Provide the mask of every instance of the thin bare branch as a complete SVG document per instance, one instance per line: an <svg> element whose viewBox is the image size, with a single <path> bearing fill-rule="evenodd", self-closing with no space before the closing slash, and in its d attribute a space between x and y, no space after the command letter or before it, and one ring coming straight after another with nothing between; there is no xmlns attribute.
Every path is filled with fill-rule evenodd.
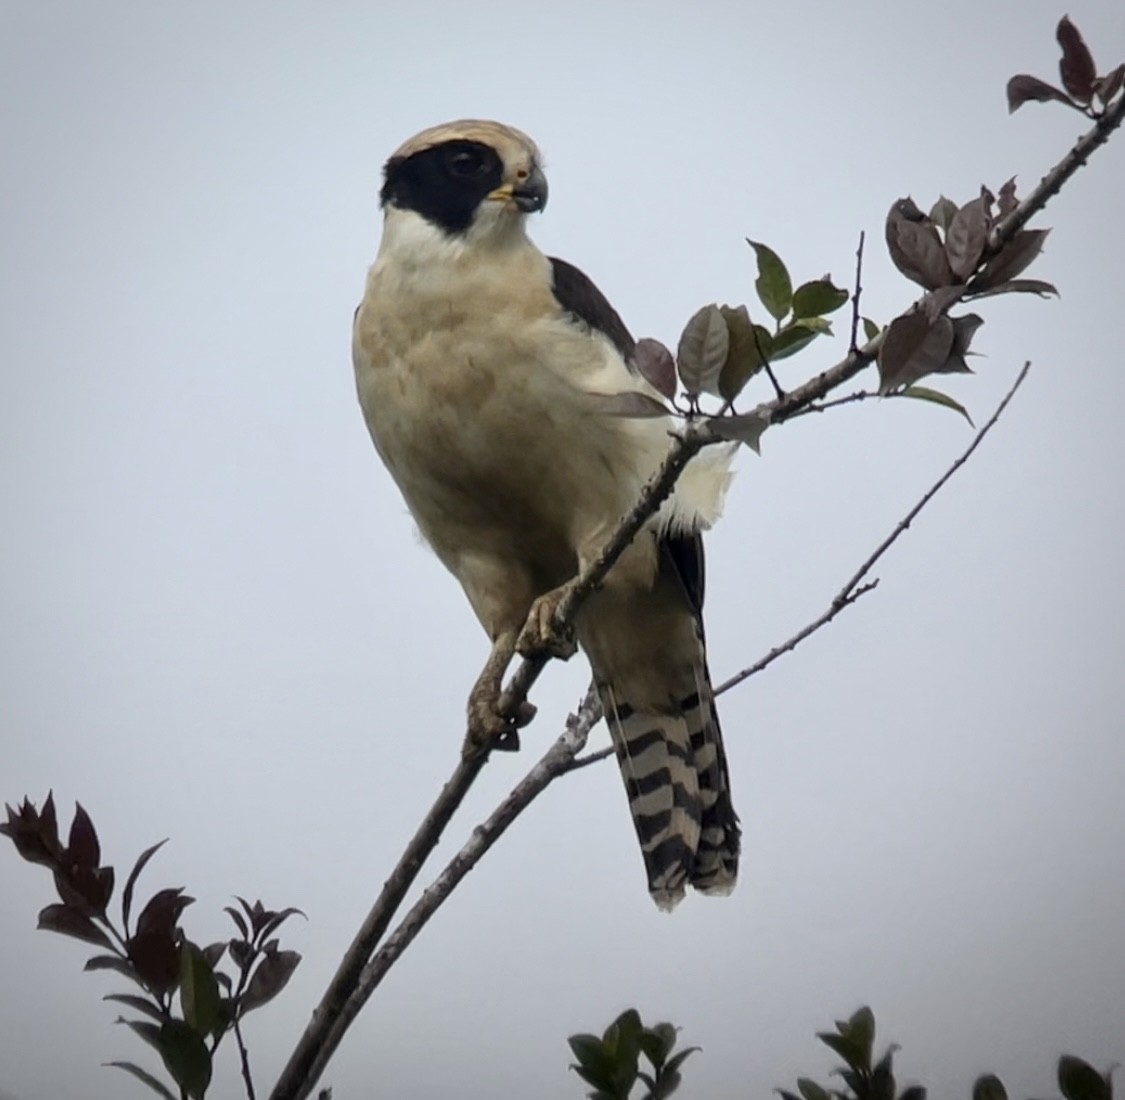
<svg viewBox="0 0 1125 1100"><path fill-rule="evenodd" d="M840 612L877 587L878 579L846 593L842 590L835 596L827 609L819 616L784 642L774 647L755 663L743 669L718 685L714 692L716 696L723 694L752 676L762 671L780 657L792 651L810 636L832 621Z"/></svg>
<svg viewBox="0 0 1125 1100"><path fill-rule="evenodd" d="M473 829L470 838L425 891L363 969L355 991L326 1035L310 1069L314 1081L323 1070L352 1022L389 970L453 890L532 801L555 779L566 772L568 764L585 745L591 730L601 718L602 712L596 689L591 685L577 711L568 718L565 730L484 822Z"/></svg>
<svg viewBox="0 0 1125 1100"><path fill-rule="evenodd" d="M855 283L852 298L852 313L849 344L849 353L855 353L858 348L858 332L860 320L860 302L862 291L861 277L865 239L865 232L861 231L856 253Z"/></svg>
<svg viewBox="0 0 1125 1100"><path fill-rule="evenodd" d="M846 396L809 405L792 415L790 419L814 413L820 413L836 407L848 404L861 402L868 399L882 396L874 391L858 391Z"/></svg>
<svg viewBox="0 0 1125 1100"><path fill-rule="evenodd" d="M989 237L989 253L995 253L1035 216L1077 171L1086 164L1091 154L1104 144L1125 119L1125 96L1121 96L1104 113L1087 133L1081 137L1063 159L1055 165L1013 211L995 225Z"/></svg>
<svg viewBox="0 0 1125 1100"><path fill-rule="evenodd" d="M241 1032L240 1020L236 1015L233 1027L240 1060L241 1072L248 1100L256 1100L255 1092L250 1068L248 1051Z"/></svg>
<svg viewBox="0 0 1125 1100"><path fill-rule="evenodd" d="M301 1100L309 1095L317 1080L312 1067L325 1065L321 1053L328 1036L357 986L364 967L387 929L405 895L421 870L426 859L440 840L443 831L487 761L487 754L468 759L461 759L414 834L344 956L327 990L271 1093L271 1100Z"/></svg>

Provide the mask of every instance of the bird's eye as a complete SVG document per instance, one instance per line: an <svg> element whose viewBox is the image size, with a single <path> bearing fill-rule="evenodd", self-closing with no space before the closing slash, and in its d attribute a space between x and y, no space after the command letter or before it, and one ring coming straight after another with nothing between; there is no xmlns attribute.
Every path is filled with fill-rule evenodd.
<svg viewBox="0 0 1125 1100"><path fill-rule="evenodd" d="M484 157L478 152L474 150L460 150L451 154L448 159L448 167L453 175L464 178L469 178L481 175L487 170L487 164Z"/></svg>

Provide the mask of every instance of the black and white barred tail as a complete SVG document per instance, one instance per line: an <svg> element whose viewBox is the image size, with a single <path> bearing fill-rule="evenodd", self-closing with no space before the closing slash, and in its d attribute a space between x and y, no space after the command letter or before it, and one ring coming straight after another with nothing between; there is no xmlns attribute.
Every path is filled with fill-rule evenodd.
<svg viewBox="0 0 1125 1100"><path fill-rule="evenodd" d="M616 694L612 683L598 683L646 869L650 894L661 909L670 910L681 900L688 885L706 894L728 894L736 883L741 833L731 802L728 772L713 694L700 641L695 676L696 690L665 709L636 709Z"/></svg>

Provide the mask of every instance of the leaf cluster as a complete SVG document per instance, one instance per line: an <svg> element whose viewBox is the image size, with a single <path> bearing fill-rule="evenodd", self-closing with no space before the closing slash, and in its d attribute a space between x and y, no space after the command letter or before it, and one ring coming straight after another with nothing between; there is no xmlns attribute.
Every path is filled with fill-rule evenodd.
<svg viewBox="0 0 1125 1100"><path fill-rule="evenodd" d="M680 1066L699 1047L684 1048L674 1053L677 1029L667 1023L659 1023L650 1028L645 1028L636 1009L629 1009L620 1014L600 1037L592 1034L574 1034L567 1040L577 1061L570 1066L593 1090L586 1095L592 1100L628 1100L638 1082L644 1086L643 1100L664 1100L677 1090L681 1082ZM649 1066L641 1069L642 1056Z"/></svg>
<svg viewBox="0 0 1125 1100"><path fill-rule="evenodd" d="M136 859L121 893L119 928L108 911L115 884L114 867L100 865L100 844L93 822L81 805L77 805L65 847L60 841L54 797L50 793L39 810L26 797L17 808L7 807L7 822L0 827L24 859L50 868L60 900L43 908L37 926L93 944L104 951L85 962L86 971L110 970L129 980L139 992L108 994L104 999L128 1008L134 1016L117 1019L158 1052L181 1097L203 1098L211 1081L214 1054L225 1034L237 1029L243 1017L280 994L301 959L299 953L281 949L275 933L298 909L269 910L238 897L240 908L226 907L238 935L202 948L186 937L179 918L194 900L181 888L162 888L150 897L132 922L134 894L141 873L166 840L150 846ZM164 1082L131 1061L107 1063L132 1075L162 1097L175 1100L175 1095ZM229 969L218 969L226 955Z"/></svg>
<svg viewBox="0 0 1125 1100"><path fill-rule="evenodd" d="M848 291L835 285L829 275L794 286L788 269L776 252L761 242L747 240L756 255L758 274L754 284L759 301L773 328L753 320L746 305L707 304L695 312L683 328L675 355L660 341L646 337L637 342L631 365L673 406L674 412L691 417L698 415L703 394L719 398L724 404L718 415L708 420L718 436L759 450L759 438L770 422L756 413L739 415L732 411L733 402L755 376L765 371L781 393L770 365L800 352L819 336L833 333L828 316L849 301ZM626 393L599 398L599 412L634 417L667 416L669 406L641 392ZM687 406L676 404L681 388Z"/></svg>
<svg viewBox="0 0 1125 1100"><path fill-rule="evenodd" d="M831 323L826 317L849 301L848 291L835 286L828 275L804 283L794 289L788 269L777 253L761 242L747 240L756 255L758 274L754 284L760 302L774 327L752 321L748 307L712 304L702 307L688 321L679 339L675 365L688 400L694 402L705 392L731 403L753 377L774 363L798 353L820 335L832 334Z"/></svg>
<svg viewBox="0 0 1125 1100"><path fill-rule="evenodd" d="M671 1095L681 1082L679 1068L689 1054L700 1048L692 1047L671 1055L677 1029L667 1022L645 1030L636 1009L629 1009L615 1020L601 1038L591 1034L574 1035L567 1040L579 1063L571 1066L595 1091L587 1094L590 1100L627 1100L638 1080L647 1087L643 1100L654 1100ZM875 1058L876 1021L872 1010L864 1005L846 1019L835 1021L835 1029L816 1034L818 1039L843 1061L830 1073L841 1080L843 1087L825 1086L808 1077L798 1077L795 1090L775 1089L781 1100L926 1100L927 1088L911 1083L900 1089L894 1070L894 1059L900 1048L893 1042ZM1101 1073L1081 1058L1067 1054L1058 1058L1057 1081L1063 1100L1113 1100L1112 1069ZM1008 1100L1008 1094L1000 1078L991 1073L976 1078L971 1100ZM655 1074L637 1071L641 1053L650 1059Z"/></svg>
<svg viewBox="0 0 1125 1100"><path fill-rule="evenodd" d="M978 196L960 205L942 196L926 214L908 197L897 200L891 207L885 223L885 237L891 259L900 272L929 292L917 307L891 321L885 332L878 358L881 395L908 388L929 374L971 373L967 361L974 336L984 321L976 312L953 317L947 313L956 303L1008 293L1033 293L1043 296L1059 293L1051 283L1018 277L1039 254L1049 230L1020 229L1004 242L992 245L992 234L999 221L1018 207L1014 177L1001 186L996 194L983 185Z"/></svg>
<svg viewBox="0 0 1125 1100"><path fill-rule="evenodd" d="M1125 63L1118 65L1104 75L1099 75L1095 61L1079 30L1068 17L1064 16L1057 26L1056 37L1061 50L1059 66L1062 89L1029 74L1018 74L1010 79L1007 86L1008 110L1013 113L1027 101L1060 102L1094 119L1101 117L1121 92L1125 82Z"/></svg>
<svg viewBox="0 0 1125 1100"><path fill-rule="evenodd" d="M892 1043L874 1063L875 1018L870 1008L863 1006L846 1020L836 1021L836 1031L818 1033L817 1038L841 1058L844 1064L831 1071L845 1084L843 1089L825 1087L809 1078L798 1078L796 1093L782 1089L776 1090L783 1100L925 1100L927 1093L923 1086L912 1084L898 1092L893 1064L898 1045ZM1102 1074L1085 1061L1072 1055L1062 1055L1057 1063L1057 1081L1063 1100L1113 1100L1112 1070ZM1000 1078L993 1074L983 1074L974 1082L971 1100L1008 1100L1008 1094Z"/></svg>

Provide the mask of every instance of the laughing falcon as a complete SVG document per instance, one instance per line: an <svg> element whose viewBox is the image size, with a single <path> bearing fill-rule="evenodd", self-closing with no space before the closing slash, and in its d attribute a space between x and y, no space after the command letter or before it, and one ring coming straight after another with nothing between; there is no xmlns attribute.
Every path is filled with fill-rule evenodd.
<svg viewBox="0 0 1125 1100"><path fill-rule="evenodd" d="M527 215L544 209L548 191L537 147L524 133L495 121L463 120L429 128L403 144L387 161L380 199L385 219L381 244L354 320L353 351L359 399L374 444L428 544L461 584L493 647L469 699L469 735L485 743L521 719L499 714L502 677L515 652L570 655L575 641L554 631L554 608L565 585L594 557L632 506L672 445L673 418L616 416L611 398L631 392L662 400L633 366L634 338L604 296L579 269L541 252L526 235ZM689 465L667 504L641 531L576 616L575 635L589 660L608 721L654 901L670 909L690 885L706 893L728 893L736 880L740 834L707 664L702 617L704 562L700 532L717 518L728 479L727 456L704 452Z"/></svg>

